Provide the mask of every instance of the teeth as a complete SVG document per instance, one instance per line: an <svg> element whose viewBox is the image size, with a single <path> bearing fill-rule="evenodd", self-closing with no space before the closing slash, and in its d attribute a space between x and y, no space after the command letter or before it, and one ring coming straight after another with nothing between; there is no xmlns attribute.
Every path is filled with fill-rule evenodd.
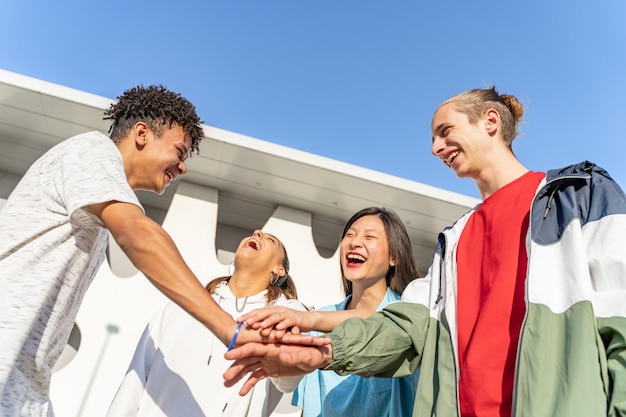
<svg viewBox="0 0 626 417"><path fill-rule="evenodd" d="M454 158L460 154L460 151L456 151L452 153L443 161L448 165L450 165L454 159Z"/></svg>
<svg viewBox="0 0 626 417"><path fill-rule="evenodd" d="M366 258L360 255L356 254L349 254L348 253L347 258L350 261L354 261L365 262L366 260Z"/></svg>
<svg viewBox="0 0 626 417"><path fill-rule="evenodd" d="M250 239L247 243L247 246L252 248L256 250L258 250L259 246L259 243L255 240L254 239Z"/></svg>

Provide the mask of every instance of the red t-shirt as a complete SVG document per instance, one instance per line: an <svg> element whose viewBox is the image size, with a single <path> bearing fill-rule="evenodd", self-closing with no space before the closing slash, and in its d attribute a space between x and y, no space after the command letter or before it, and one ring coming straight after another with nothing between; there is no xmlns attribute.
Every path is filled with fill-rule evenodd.
<svg viewBox="0 0 626 417"><path fill-rule="evenodd" d="M518 340L525 311L524 287L527 265L525 242L529 219L529 208L538 185L544 177L545 173L530 172L501 188L485 200L480 207L469 219L461 235L457 251L458 299L458 340L460 373L459 394L461 417L511 417L513 383Z"/></svg>

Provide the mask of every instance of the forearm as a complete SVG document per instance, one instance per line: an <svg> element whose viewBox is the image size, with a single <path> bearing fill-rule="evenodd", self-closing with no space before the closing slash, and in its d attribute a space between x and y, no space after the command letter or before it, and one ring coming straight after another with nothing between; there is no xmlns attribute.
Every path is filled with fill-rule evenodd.
<svg viewBox="0 0 626 417"><path fill-rule="evenodd" d="M114 234L118 243L136 267L166 296L202 323L220 339L224 344L228 344L236 326L234 320L217 305L187 265L170 236L156 223L148 218L144 218L134 222L132 226L120 231Z"/></svg>
<svg viewBox="0 0 626 417"><path fill-rule="evenodd" d="M391 304L382 311L367 319L356 318L347 320L336 327L331 333L326 335L332 339L333 360L325 369L334 370L340 374L356 374L367 377L373 376L384 377L401 376L410 374L419 367L429 320L428 310L422 305L400 302Z"/></svg>
<svg viewBox="0 0 626 417"><path fill-rule="evenodd" d="M316 331L323 332L330 332L341 323L350 318L366 318L371 316L373 312L364 310L352 309L353 310L330 311L319 311L311 312L314 316L315 323L314 328Z"/></svg>

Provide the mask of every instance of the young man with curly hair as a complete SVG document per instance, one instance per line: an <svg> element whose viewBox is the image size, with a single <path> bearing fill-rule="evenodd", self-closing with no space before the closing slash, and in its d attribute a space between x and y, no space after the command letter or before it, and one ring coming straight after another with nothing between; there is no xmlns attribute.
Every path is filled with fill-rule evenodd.
<svg viewBox="0 0 626 417"><path fill-rule="evenodd" d="M171 238L160 225L146 216L134 190L147 190L161 194L172 181L187 171L185 160L198 146L204 135L195 107L183 97L161 86L139 87L126 90L104 114L112 122L110 137L95 131L77 135L53 147L33 164L0 210L0 407L2 416L53 416L48 394L52 370L67 341L84 294L104 259L109 231L137 268L162 292L210 329L226 344L237 326L232 318L217 306L186 264Z"/></svg>

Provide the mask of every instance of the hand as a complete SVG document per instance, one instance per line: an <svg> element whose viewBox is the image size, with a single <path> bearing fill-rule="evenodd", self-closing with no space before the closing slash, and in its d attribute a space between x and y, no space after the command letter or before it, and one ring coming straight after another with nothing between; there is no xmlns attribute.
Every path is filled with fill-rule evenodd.
<svg viewBox="0 0 626 417"><path fill-rule="evenodd" d="M319 368L323 368L332 361L332 346L328 338L316 338L320 339L327 339L327 343L321 346L311 346L280 344L247 343L226 353L224 358L235 361L224 374L225 386L229 387L234 385L249 373L250 375L240 390L239 395L246 395L257 382L267 377L289 376L302 375Z"/></svg>
<svg viewBox="0 0 626 417"><path fill-rule="evenodd" d="M280 335L277 335L278 331L271 329L261 329L255 330L250 327L252 326L244 325L240 330L235 342L235 346L241 346L251 342L264 343L278 343L280 342L288 344L306 345L317 346L322 346L330 343L330 339L325 337L318 337L306 335L286 333L285 331L280 331ZM235 322L232 331L233 335L237 326Z"/></svg>
<svg viewBox="0 0 626 417"><path fill-rule="evenodd" d="M274 306L257 309L238 318L238 321L245 321L251 328L256 330L261 329L261 334L265 336L269 336L273 329L274 336L280 339L287 331L293 334L299 334L302 332L307 332L315 329L316 320L314 312L307 312L294 310L286 307Z"/></svg>

